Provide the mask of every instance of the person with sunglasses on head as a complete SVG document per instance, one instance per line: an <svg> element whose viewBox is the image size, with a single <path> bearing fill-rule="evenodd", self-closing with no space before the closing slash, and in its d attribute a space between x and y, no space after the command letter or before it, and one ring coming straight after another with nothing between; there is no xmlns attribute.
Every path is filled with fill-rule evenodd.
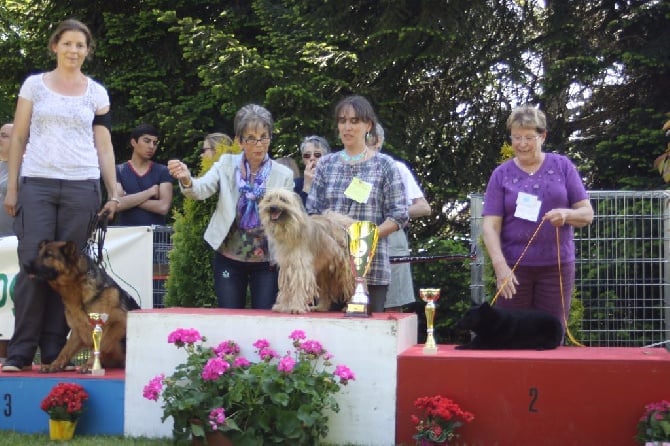
<svg viewBox="0 0 670 446"><path fill-rule="evenodd" d="M186 164L179 160L170 160L167 165L171 175L179 181L180 188L186 197L203 200L218 192L217 204L204 235L204 239L216 252L213 263L215 291L220 308L246 308L247 288L251 295L251 309L271 309L275 302L278 289L278 270L270 262L267 238L260 222L258 205L266 190L277 188L294 189L293 174L290 169L270 159L268 154L274 123L270 112L260 105L248 104L239 109L234 118L234 137L243 149L241 154L223 154L202 177L193 178Z"/></svg>
<svg viewBox="0 0 670 446"><path fill-rule="evenodd" d="M502 298L496 301L496 306L504 308L531 308L545 311L557 317L561 322L565 331L575 279L575 251L573 227L584 227L592 222L594 213L582 180L574 164L564 155L543 152L542 146L547 136L547 123L545 114L535 106L525 105L513 109L507 121L514 157L504 162L493 171L487 186L484 200L482 229L484 242L495 272L497 287ZM511 269L518 263L517 269Z"/></svg>
<svg viewBox="0 0 670 446"><path fill-rule="evenodd" d="M313 181L317 163L321 157L331 152L331 148L326 139L320 136L313 135L305 137L301 143L300 148L301 156L305 167L303 172L303 176L296 179L296 190L302 198L303 204L305 204Z"/></svg>
<svg viewBox="0 0 670 446"><path fill-rule="evenodd" d="M157 150L159 142L159 132L155 127L149 124L140 124L131 132L130 143L132 150L131 158L127 161L116 166L117 184L117 191L120 201L118 209L118 224L122 226L138 226L167 225L167 215L171 207L173 195L173 181L165 165L154 162L153 158Z"/></svg>

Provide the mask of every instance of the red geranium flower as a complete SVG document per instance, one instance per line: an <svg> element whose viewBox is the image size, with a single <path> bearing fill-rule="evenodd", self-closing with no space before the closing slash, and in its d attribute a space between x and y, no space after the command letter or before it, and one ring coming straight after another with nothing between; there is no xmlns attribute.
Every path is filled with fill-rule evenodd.
<svg viewBox="0 0 670 446"><path fill-rule="evenodd" d="M443 443L457 436L456 429L465 423L470 422L475 418L472 413L462 410L459 405L450 399L439 395L429 397L425 397L417 398L414 402L414 406L422 411L422 417L411 415L410 419L415 426L417 432L412 438L419 440L423 439L438 443Z"/></svg>
<svg viewBox="0 0 670 446"><path fill-rule="evenodd" d="M88 394L83 387L75 383L58 383L42 401L40 406L42 410L48 413L50 418L54 420L73 421L77 420L83 411L83 404L88 398Z"/></svg>

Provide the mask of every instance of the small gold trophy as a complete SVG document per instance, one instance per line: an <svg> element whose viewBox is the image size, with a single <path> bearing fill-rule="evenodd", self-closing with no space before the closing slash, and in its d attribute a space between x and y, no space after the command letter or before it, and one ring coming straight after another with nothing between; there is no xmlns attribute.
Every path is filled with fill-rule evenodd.
<svg viewBox="0 0 670 446"><path fill-rule="evenodd" d="M425 311L427 326L427 336L423 351L424 354L436 354L438 349L437 348L434 337L434 325L435 305L435 301L439 299L440 295L440 288L421 288L419 291L420 297L426 304Z"/></svg>
<svg viewBox="0 0 670 446"><path fill-rule="evenodd" d="M372 259L375 253L378 241L378 230L376 225L369 221L359 221L350 225L347 229L347 233L349 244L350 261L355 278L355 292L347 306L345 316L352 317L369 317L371 313L368 294L366 276L372 263Z"/></svg>
<svg viewBox="0 0 670 446"><path fill-rule="evenodd" d="M100 359L100 354L102 334L102 327L109 316L105 313L89 313L89 321L94 327L92 331L92 336L94 348L93 355L94 353L94 362L90 373L95 376L104 376L106 371L102 367Z"/></svg>

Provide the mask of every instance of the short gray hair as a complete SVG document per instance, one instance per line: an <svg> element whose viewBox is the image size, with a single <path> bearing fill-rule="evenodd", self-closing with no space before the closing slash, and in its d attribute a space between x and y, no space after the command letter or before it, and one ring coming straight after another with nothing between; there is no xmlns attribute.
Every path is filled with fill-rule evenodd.
<svg viewBox="0 0 670 446"><path fill-rule="evenodd" d="M260 125L266 128L266 129L270 135L272 135L274 122L271 113L265 108L256 104L247 104L238 110L234 119L234 136L240 138L241 138L244 131L250 127Z"/></svg>
<svg viewBox="0 0 670 446"><path fill-rule="evenodd" d="M306 144L311 143L313 144L322 150L324 155L330 153L331 149L326 139L320 136L312 135L313 136L308 136L304 138L300 145L300 149L301 155L305 150Z"/></svg>

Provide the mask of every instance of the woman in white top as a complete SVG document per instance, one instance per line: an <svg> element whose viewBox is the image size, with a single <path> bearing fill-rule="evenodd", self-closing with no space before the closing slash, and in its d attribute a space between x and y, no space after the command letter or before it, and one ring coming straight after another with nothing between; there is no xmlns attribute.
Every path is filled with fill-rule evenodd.
<svg viewBox="0 0 670 446"><path fill-rule="evenodd" d="M203 201L218 192L218 203L203 237L216 253L213 262L215 292L219 307L240 309L247 307L247 293L251 295L251 309L271 309L275 302L278 289L278 269L270 262L271 257L267 240L258 212L258 205L266 190L277 188L294 189L293 174L290 169L270 159L268 154L274 122L270 112L262 106L255 104L247 104L237 111L234 121L234 137L243 150L241 154L223 154L201 178L193 178L186 164L179 160L170 160L167 165L171 175L179 181L180 188L186 197Z"/></svg>
<svg viewBox="0 0 670 446"><path fill-rule="evenodd" d="M40 349L42 364L48 364L55 359L65 342L69 329L65 320L62 301L45 282L28 278L23 267L37 256L40 240L74 241L83 249L88 238L88 227L98 212L107 212L112 219L117 206L114 151L111 141L109 112L110 104L108 95L104 87L82 73L81 66L94 49L92 34L86 25L71 18L59 24L49 40L48 49L56 56L56 68L52 71L29 76L20 89L14 120L14 127L10 143L8 184L4 205L7 212L15 218L14 229L18 239L18 257L21 269L16 279L14 295L15 327L8 348L8 358L2 368L3 372L16 372L30 367L37 348ZM101 209L100 177L102 172L109 200Z"/></svg>

